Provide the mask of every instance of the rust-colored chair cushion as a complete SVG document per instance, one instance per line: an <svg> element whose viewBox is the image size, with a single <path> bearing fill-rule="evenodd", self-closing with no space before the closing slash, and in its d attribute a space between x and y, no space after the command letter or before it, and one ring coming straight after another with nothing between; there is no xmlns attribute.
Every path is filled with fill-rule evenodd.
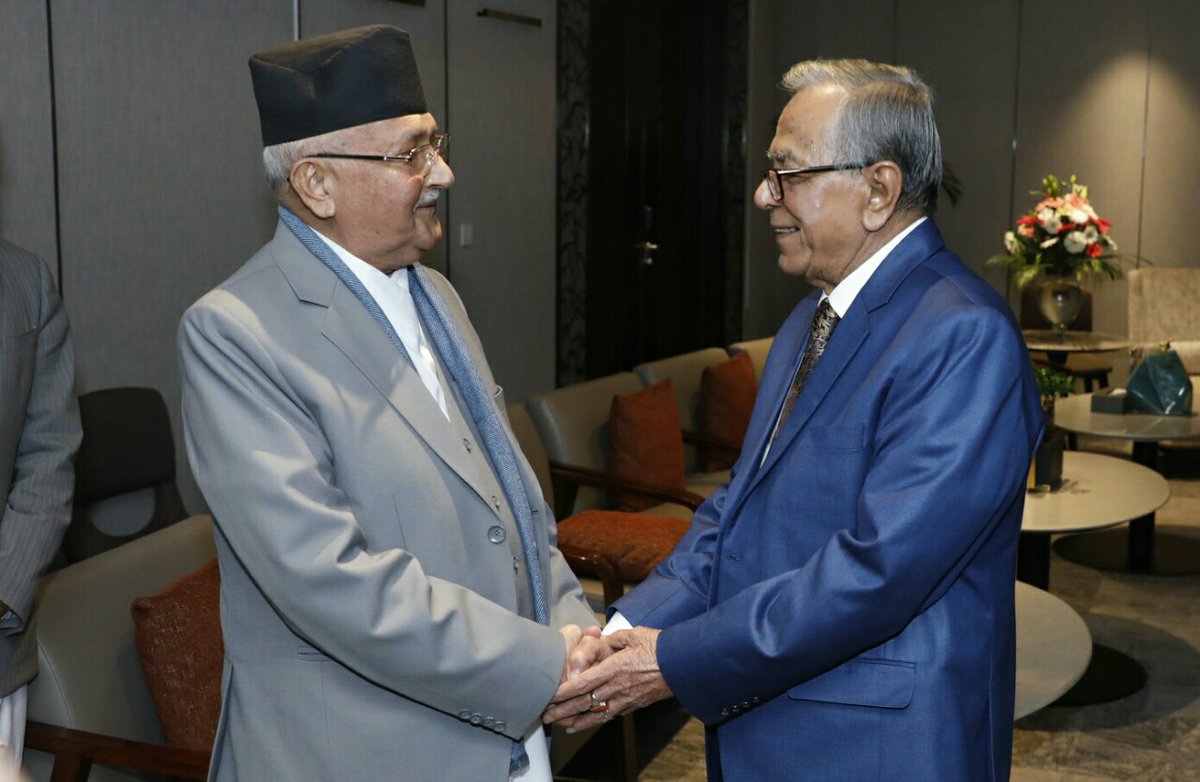
<svg viewBox="0 0 1200 782"><path fill-rule="evenodd" d="M614 560L620 577L623 581L636 582L644 580L658 563L670 553L688 529L689 523L683 520L654 514L598 510L586 510L558 522L558 539L560 543L605 554Z"/></svg>
<svg viewBox="0 0 1200 782"><path fill-rule="evenodd" d="M139 597L133 601L131 611L135 628L135 640L148 688L151 692L165 737L170 745L205 752L211 752L220 711L220 688L223 658L223 644L219 613L219 570L215 558L152 597Z"/></svg>
<svg viewBox="0 0 1200 782"><path fill-rule="evenodd" d="M749 423L758 388L754 365L748 353L742 352L723 362L705 368L702 373L698 401L700 433L712 438L739 445L743 442ZM710 472L729 469L737 459L733 453L709 450L702 452L705 471Z"/></svg>
<svg viewBox="0 0 1200 782"><path fill-rule="evenodd" d="M673 385L668 378L631 394L614 396L610 409L610 440L612 473L619 478L671 489L686 490L682 433ZM653 506L662 501L614 490L614 503L619 510L636 511Z"/></svg>

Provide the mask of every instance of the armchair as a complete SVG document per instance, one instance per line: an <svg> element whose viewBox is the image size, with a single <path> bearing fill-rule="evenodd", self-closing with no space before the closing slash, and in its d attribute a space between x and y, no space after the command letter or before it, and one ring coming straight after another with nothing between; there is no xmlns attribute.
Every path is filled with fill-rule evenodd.
<svg viewBox="0 0 1200 782"><path fill-rule="evenodd" d="M68 562L77 562L184 519L187 515L175 482L175 456L173 436L166 406L159 392L151 388L122 387L94 391L81 395L79 401L83 438L75 461L76 479L73 518L64 536L63 551Z"/></svg>
<svg viewBox="0 0 1200 782"><path fill-rule="evenodd" d="M698 492L692 487L685 491L615 478L611 472L610 432L609 421L613 397L641 391L642 383L634 373L624 372L534 395L527 400L526 407L549 460L550 468L556 477L579 486L572 499L568 486L559 498L556 514L562 516L588 509L610 507L609 492L612 488L656 499L660 504L648 510L654 513L690 519L691 514L716 487L711 486Z"/></svg>
<svg viewBox="0 0 1200 782"><path fill-rule="evenodd" d="M136 651L130 607L136 597L156 593L215 556L210 516L196 516L47 575L37 597L39 674L29 688L26 765L38 779L126 782L150 778L127 770L204 780L209 754L165 746L162 728ZM122 771L106 767L91 770L91 766L119 766Z"/></svg>
<svg viewBox="0 0 1200 782"><path fill-rule="evenodd" d="M701 389L704 370L729 360L729 354L721 348L707 348L701 350L644 363L635 367L634 371L647 387L668 378L674 387L684 443L684 464L689 486L721 485L729 481L729 469L708 471L703 466L702 450L710 455L715 452L727 457L727 463L731 463L740 452L741 443L710 436L705 432L701 419Z"/></svg>
<svg viewBox="0 0 1200 782"><path fill-rule="evenodd" d="M1148 352L1156 352L1163 341L1170 341L1190 375L1200 374L1200 300L1200 268L1144 267L1128 271L1128 324L1130 338L1137 346Z"/></svg>

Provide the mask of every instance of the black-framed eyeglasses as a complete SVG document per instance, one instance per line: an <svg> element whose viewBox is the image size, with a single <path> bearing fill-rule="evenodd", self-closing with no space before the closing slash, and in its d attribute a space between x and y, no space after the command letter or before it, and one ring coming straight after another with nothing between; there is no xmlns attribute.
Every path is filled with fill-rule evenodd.
<svg viewBox="0 0 1200 782"><path fill-rule="evenodd" d="M859 170L865 168L871 164L832 164L799 168L785 169L772 168L763 170L763 178L767 183L769 191L774 200L778 201L783 198L783 183L786 178L790 177L836 171Z"/></svg>
<svg viewBox="0 0 1200 782"><path fill-rule="evenodd" d="M307 157L392 162L402 162L410 166L417 175L425 175L432 167L436 158L440 157L445 161L448 157L448 148L449 134L436 134L431 137L430 142L419 145L408 151L397 155L376 155L326 152L307 155Z"/></svg>

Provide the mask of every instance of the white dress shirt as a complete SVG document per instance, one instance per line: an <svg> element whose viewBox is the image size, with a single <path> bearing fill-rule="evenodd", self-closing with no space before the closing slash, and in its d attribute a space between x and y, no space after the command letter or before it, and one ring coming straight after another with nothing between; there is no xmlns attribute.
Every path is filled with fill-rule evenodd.
<svg viewBox="0 0 1200 782"><path fill-rule="evenodd" d="M400 339L413 362L416 371L443 413L449 419L444 386L441 381L430 343L418 315L409 287L408 268L401 269L389 276L370 264L358 258L327 237L314 231L338 256L362 283L380 307Z"/></svg>

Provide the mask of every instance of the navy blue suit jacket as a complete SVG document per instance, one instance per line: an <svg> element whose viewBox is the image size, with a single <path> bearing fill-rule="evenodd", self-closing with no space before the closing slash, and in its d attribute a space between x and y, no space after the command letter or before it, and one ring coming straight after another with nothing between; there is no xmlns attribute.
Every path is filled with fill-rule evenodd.
<svg viewBox="0 0 1200 782"><path fill-rule="evenodd" d="M683 705L708 726L709 778L731 780L1007 779L1010 767L1015 673L1014 573L1026 475L1043 423L1027 351L1006 302L946 248L931 220L909 234L881 265L847 311L764 463L760 461L803 348L819 297L817 292L800 303L778 333L767 362L744 448L730 480L696 512L689 533L649 579L614 606L635 624L662 627L657 653L664 677Z"/></svg>

